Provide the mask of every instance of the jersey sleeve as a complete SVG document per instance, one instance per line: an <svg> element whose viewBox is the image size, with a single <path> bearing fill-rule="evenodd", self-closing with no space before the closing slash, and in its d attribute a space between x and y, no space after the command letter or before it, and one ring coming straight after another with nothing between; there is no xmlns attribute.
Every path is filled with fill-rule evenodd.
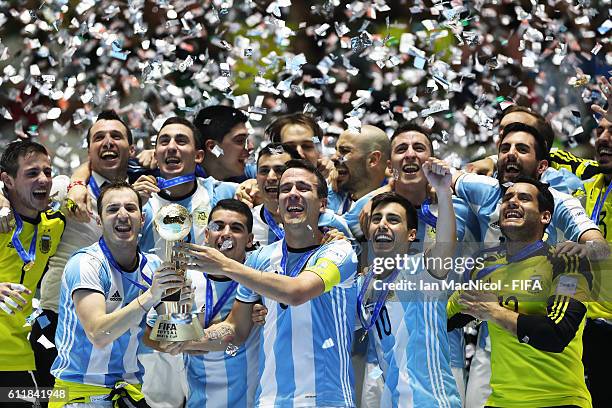
<svg viewBox="0 0 612 408"><path fill-rule="evenodd" d="M366 204L370 201L374 194L370 192L356 201L347 212L343 214L343 217L351 231L354 237L358 238L362 238L364 235L360 224L359 219L361 212Z"/></svg>
<svg viewBox="0 0 612 408"><path fill-rule="evenodd" d="M344 218L334 213L330 210L326 210L325 212L320 215L318 225L321 227L327 227L336 229L344 234L348 238L352 238L353 235L346 222Z"/></svg>
<svg viewBox="0 0 612 408"><path fill-rule="evenodd" d="M551 167L558 169L564 169L574 174L583 180L589 179L600 172L599 164L594 160L590 160L577 157L569 152L553 148L550 152Z"/></svg>
<svg viewBox="0 0 612 408"><path fill-rule="evenodd" d="M585 303L591 299L591 292L594 282L591 263L585 258L581 258L575 255L572 256L562 255L552 257L551 261L553 265L553 279L550 296L565 296L573 298L580 302Z"/></svg>
<svg viewBox="0 0 612 408"><path fill-rule="evenodd" d="M540 181L548 183L550 187L567 194L573 194L578 191L584 191L584 182L571 172L564 168L559 169L547 168L541 176Z"/></svg>
<svg viewBox="0 0 612 408"><path fill-rule="evenodd" d="M555 205L551 225L562 233L567 240L578 242L581 235L588 230L599 230L597 226L587 215L579 200L567 194L561 193L551 188L555 201Z"/></svg>
<svg viewBox="0 0 612 408"><path fill-rule="evenodd" d="M148 252L152 250L155 246L154 234L154 230L152 208L148 202L143 208L144 220L143 226L141 230L141 237L139 241L139 245L140 249L144 252Z"/></svg>
<svg viewBox="0 0 612 408"><path fill-rule="evenodd" d="M261 299L260 295L240 283L237 289L235 298L240 301L246 303L253 303L257 302ZM249 255L245 263L245 265L251 268L258 270L261 266L258 261L260 254L264 247L261 247Z"/></svg>
<svg viewBox="0 0 612 408"><path fill-rule="evenodd" d="M215 181L213 198L211 202L211 206L215 206L219 200L234 198L238 185L238 184L230 182L225 182Z"/></svg>
<svg viewBox="0 0 612 408"><path fill-rule="evenodd" d="M64 277L70 296L72 296L76 290L85 289L98 292L104 295L106 295L110 287L110 281L103 279L103 267L101 262L97 258L85 253L79 253L69 259L65 268Z"/></svg>
<svg viewBox="0 0 612 408"><path fill-rule="evenodd" d="M494 178L471 173L464 173L458 177L455 183L455 192L456 196L464 200L469 205L475 205L480 206L493 200L497 200L499 192L499 182Z"/></svg>
<svg viewBox="0 0 612 408"><path fill-rule="evenodd" d="M546 315L533 315L519 314L517 321L517 339L523 343L527 343L536 348L543 351L558 353L562 352L576 335L587 311L586 302L590 297L590 292L592 285L591 267L586 258L562 255L557 257L553 256L550 260L553 266L553 279L546 307Z"/></svg>
<svg viewBox="0 0 612 408"><path fill-rule="evenodd" d="M250 164L246 164L245 169L244 176L248 179L254 179L256 178L257 168L256 164L252 163L248 163Z"/></svg>
<svg viewBox="0 0 612 408"><path fill-rule="evenodd" d="M307 267L303 270L312 272L318 275L323 281L325 285L325 292L329 291L335 286L339 285L346 288L354 285L354 276L357 270L357 257L349 242L345 240L338 240L326 245L317 253L310 266Z"/></svg>
<svg viewBox="0 0 612 408"><path fill-rule="evenodd" d="M477 237L480 237L480 230L477 218L465 200L453 195L452 201L456 219L456 226L457 240L462 241L466 240L471 241L476 241Z"/></svg>

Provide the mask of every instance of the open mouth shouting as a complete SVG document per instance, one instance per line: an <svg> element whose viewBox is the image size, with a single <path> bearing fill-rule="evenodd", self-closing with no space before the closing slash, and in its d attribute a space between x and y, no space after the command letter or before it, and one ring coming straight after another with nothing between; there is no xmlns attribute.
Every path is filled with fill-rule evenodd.
<svg viewBox="0 0 612 408"><path fill-rule="evenodd" d="M115 162L119 159L119 155L118 152L110 150L106 150L102 152L101 151L100 158L104 162Z"/></svg>
<svg viewBox="0 0 612 408"><path fill-rule="evenodd" d="M503 212L503 220L506 222L513 222L513 220L521 220L523 219L523 215L520 210L514 208L512 209L508 209Z"/></svg>
<svg viewBox="0 0 612 408"><path fill-rule="evenodd" d="M612 162L612 148L606 145L602 145L597 148L598 161L599 160L606 162Z"/></svg>
<svg viewBox="0 0 612 408"><path fill-rule="evenodd" d="M402 172L406 174L411 174L409 175L416 174L420 169L420 165L419 167L418 163L414 162L415 163L408 163L403 165L402 168Z"/></svg>
<svg viewBox="0 0 612 408"><path fill-rule="evenodd" d="M119 223L114 226L114 230L116 235L121 238L128 238L131 236L132 228L130 224L126 223Z"/></svg>
<svg viewBox="0 0 612 408"><path fill-rule="evenodd" d="M302 205L294 204L295 205L290 205L286 208L288 213L300 214L304 212L304 208Z"/></svg>
<svg viewBox="0 0 612 408"><path fill-rule="evenodd" d="M378 228L372 237L373 245L376 251L386 250L390 250L394 247L395 243L395 238L391 231L385 228Z"/></svg>
<svg viewBox="0 0 612 408"><path fill-rule="evenodd" d="M177 169L181 167L182 161L179 157L175 156L168 156L164 161L164 162L168 168L169 169Z"/></svg>
<svg viewBox="0 0 612 408"><path fill-rule="evenodd" d="M338 175L337 180L339 181L343 181L349 178L350 174L348 169L346 166L337 164L335 167Z"/></svg>
<svg viewBox="0 0 612 408"><path fill-rule="evenodd" d="M519 176L521 171L521 167L518 163L514 162L510 163L506 163L504 167L504 175L506 175L512 178L515 178Z"/></svg>
<svg viewBox="0 0 612 408"><path fill-rule="evenodd" d="M272 184L268 184L264 186L264 192L275 198L277 197L278 191L278 183L274 183Z"/></svg>
<svg viewBox="0 0 612 408"><path fill-rule="evenodd" d="M38 188L32 191L32 195L35 200L45 201L48 199L49 191L48 189L44 188Z"/></svg>

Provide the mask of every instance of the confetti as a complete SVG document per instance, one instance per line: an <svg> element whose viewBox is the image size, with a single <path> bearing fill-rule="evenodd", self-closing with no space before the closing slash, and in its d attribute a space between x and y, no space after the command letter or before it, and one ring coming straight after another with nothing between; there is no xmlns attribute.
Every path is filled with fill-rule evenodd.
<svg viewBox="0 0 612 408"><path fill-rule="evenodd" d="M223 149L217 145L215 145L215 147L211 150L212 154L214 154L217 158L223 155L224 153Z"/></svg>
<svg viewBox="0 0 612 408"><path fill-rule="evenodd" d="M229 250L233 248L234 246L232 239L225 239L222 243L220 249L222 251Z"/></svg>
<svg viewBox="0 0 612 408"><path fill-rule="evenodd" d="M40 343L44 348L48 350L48 349L55 348L55 347L54 343L49 340L48 338L43 335L42 335L37 339L37 343Z"/></svg>
<svg viewBox="0 0 612 408"><path fill-rule="evenodd" d="M240 348L237 346L230 343L226 348L225 353L226 354L232 357L236 356Z"/></svg>
<svg viewBox="0 0 612 408"><path fill-rule="evenodd" d="M332 338L329 338L325 340L321 347L323 348L321 349L328 349L332 347L334 347L334 342Z"/></svg>

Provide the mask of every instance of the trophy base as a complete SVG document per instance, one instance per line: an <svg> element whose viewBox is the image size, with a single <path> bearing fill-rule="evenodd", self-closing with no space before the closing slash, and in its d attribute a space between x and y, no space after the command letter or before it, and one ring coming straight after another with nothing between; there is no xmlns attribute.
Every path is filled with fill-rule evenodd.
<svg viewBox="0 0 612 408"><path fill-rule="evenodd" d="M150 335L150 339L155 341L170 342L175 342L193 340L201 338L204 334L203 328L197 318L194 319L192 315L187 313L172 313L158 316Z"/></svg>

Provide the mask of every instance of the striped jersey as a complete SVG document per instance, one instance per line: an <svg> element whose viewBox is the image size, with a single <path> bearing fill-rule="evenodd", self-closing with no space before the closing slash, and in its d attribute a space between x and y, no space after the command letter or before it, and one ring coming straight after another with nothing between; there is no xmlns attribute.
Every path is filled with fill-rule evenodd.
<svg viewBox="0 0 612 408"><path fill-rule="evenodd" d="M560 150L557 148L551 148L549 158L550 156L550 166L556 169L565 169L574 174L582 180L586 180L600 173L601 170L597 161L577 157L571 153L566 151Z"/></svg>
<svg viewBox="0 0 612 408"><path fill-rule="evenodd" d="M343 217L355 238L360 238L364 236L359 221L360 214L365 205L369 202L374 195L374 190L355 201L353 201L348 193L336 193L329 186L328 191L328 209Z"/></svg>
<svg viewBox="0 0 612 408"><path fill-rule="evenodd" d="M175 203L181 205L187 209L192 215L192 227L190 233L184 241L198 244L202 244L205 240L204 232L208 223L208 219L211 211L218 201L228 198L233 198L237 184L225 182L220 182L211 177L205 179L198 177L196 180L197 186L194 192L187 197L178 200L174 200L170 197L165 195L155 194L151 197L143 208L145 219L142 230L142 236L140 239L140 246L143 251L154 251L163 261L165 256L165 242L158 234L155 230L153 223L155 216L162 206Z"/></svg>
<svg viewBox="0 0 612 408"><path fill-rule="evenodd" d="M278 241L279 239L267 223L264 214L264 207L262 203L252 209L253 221L253 244L256 246L265 246ZM340 231L348 238L352 238L351 231L342 217L335 214L330 210L328 209L319 216L319 227L325 227L334 228ZM280 227L282 230L282 223Z"/></svg>
<svg viewBox="0 0 612 408"><path fill-rule="evenodd" d="M124 380L132 384L142 383L143 368L138 361L137 355L145 325L144 316L140 325L130 329L113 342L100 349L95 348L88 338L76 312L73 296L74 292L82 289L98 292L105 296L106 313L111 313L124 307L134 300L142 291L129 280L148 286L144 277L151 279L155 270L160 266L160 259L154 255L141 254L138 267L134 272L125 273L113 268L104 255L98 243L77 251L68 261L62 280L59 315L55 341L58 353L51 370L51 374L60 379L66 381L112 388L117 381ZM140 269L142 256L146 257L147 263Z"/></svg>
<svg viewBox="0 0 612 408"><path fill-rule="evenodd" d="M374 347L379 364L383 373L384 385L381 400L381 407L426 407L461 408L461 402L451 368L451 353L449 339L447 332L446 293L440 289L441 281L431 276L423 267L424 258L422 254L410 256L409 267L397 274L393 282L413 282L416 286L403 290L389 291L375 322L369 329L368 340ZM374 278L368 286L358 312L364 316L366 323L371 317L371 312L379 298L386 295L380 288L373 285ZM392 282L388 279L382 282ZM432 290L428 290L428 283Z"/></svg>
<svg viewBox="0 0 612 408"><path fill-rule="evenodd" d="M287 251L287 270L291 271L307 251L314 250L306 263L306 268L311 267L320 260L320 267L326 262L338 275L339 283L323 294L299 306L288 306L268 298L261 299L269 310L262 330L259 357L259 380L255 400L255 407L355 407L353 370L351 360L351 349L355 317L355 308L357 292L355 281L357 258L348 241L338 240L321 246ZM248 258L247 265L265 273L283 273L281 266L283 240L259 249ZM236 299L245 302L257 302L260 296L244 286L239 286Z"/></svg>
<svg viewBox="0 0 612 408"><path fill-rule="evenodd" d="M225 407L229 408L252 407L255 390L257 385L259 342L259 327L255 326L244 344L240 346L236 354L232 356L222 351L214 351L199 355L183 354L187 375L188 387L187 408L213 407L218 408ZM211 308L218 304L219 300L227 291L229 296L222 305L217 315L212 318L210 325L224 320L231 310L236 294L236 285L232 285L233 281L220 277L206 277L202 272L187 270L187 276L192 282L195 296L192 312L197 313L204 317L206 308L206 296L209 285L212 296ZM156 314L153 308L149 313L147 322L151 327L155 324Z"/></svg>
<svg viewBox="0 0 612 408"><path fill-rule="evenodd" d="M564 168L556 169L549 166L542 174L540 177L540 181L550 184L548 185L561 193L572 194L579 190L584 190L583 181L568 170Z"/></svg>
<svg viewBox="0 0 612 408"><path fill-rule="evenodd" d="M493 178L475 174L465 173L458 178L455 185L455 191L458 196L466 201L478 219L480 226L480 241L490 243L500 242L501 234L499 223L499 211L503 192L498 180ZM566 240L578 241L581 235L588 230L597 229L596 225L590 220L580 202L575 198L569 195L550 188L554 201L554 211L551 223L548 227L545 235L547 242L552 244Z"/></svg>

